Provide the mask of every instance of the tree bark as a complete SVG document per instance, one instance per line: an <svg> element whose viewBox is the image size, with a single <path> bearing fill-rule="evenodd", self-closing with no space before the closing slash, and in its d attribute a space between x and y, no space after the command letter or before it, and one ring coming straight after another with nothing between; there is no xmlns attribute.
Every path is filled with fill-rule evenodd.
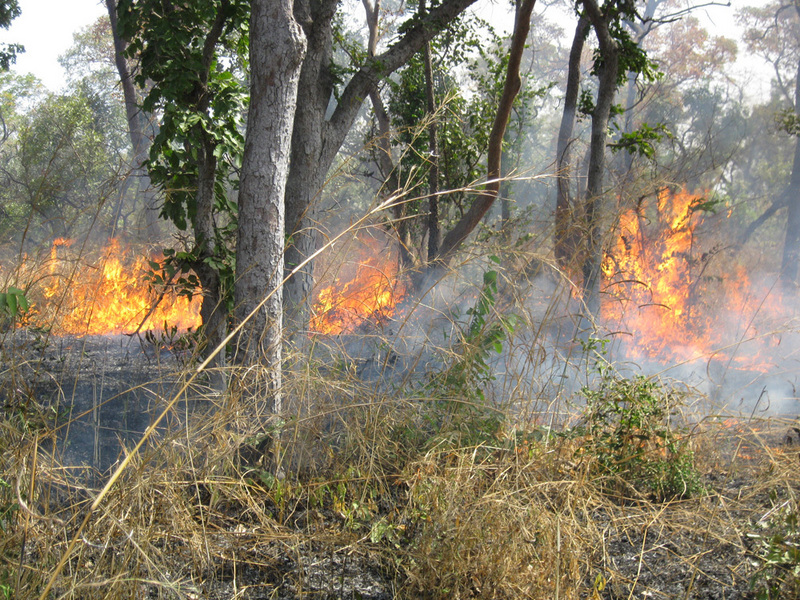
<svg viewBox="0 0 800 600"><path fill-rule="evenodd" d="M586 308L590 315L598 315L600 306L600 287L602 255L602 235L600 220L604 177L606 144L608 125L617 83L619 59L619 47L610 32L609 26L610 16L601 11L595 0L582 0L584 6L597 36L603 63L600 71L597 98L592 117L592 123L585 206L587 255L583 263L583 297Z"/></svg>
<svg viewBox="0 0 800 600"><path fill-rule="evenodd" d="M437 135L436 108L430 40L423 45L423 56L427 115L429 120L428 129L429 154L428 191L428 207L427 226L428 236L427 261L429 262L435 259L438 254L441 241L441 235L439 217L439 156ZM419 10L422 16L426 13L426 0L420 0Z"/></svg>
<svg viewBox="0 0 800 600"><path fill-rule="evenodd" d="M116 0L105 0L113 38L115 64L118 72L123 93L129 135L133 151L133 173L138 183L138 194L143 200L145 226L144 233L145 240L152 241L158 239L160 233L159 220L159 210L156 195L151 187L149 176L144 164L147 158L150 145L148 130L150 121L147 115L141 110L132 75L125 56L128 42L120 37L118 30ZM119 214L123 211L119 206L115 213Z"/></svg>
<svg viewBox="0 0 800 600"><path fill-rule="evenodd" d="M787 286L795 286L798 282L798 272L800 260L800 137L796 142L790 183L786 195L788 209L787 226L782 257L781 278L783 284ZM795 112L800 108L800 61L799 59L795 85Z"/></svg>
<svg viewBox="0 0 800 600"><path fill-rule="evenodd" d="M291 166L286 188L286 220L290 241L286 254L286 269L293 269L315 251L317 226L314 216L314 201L321 192L331 165L356 119L362 103L382 80L402 66L431 39L476 0L447 0L427 13L424 18L416 18L405 30L401 38L384 52L368 60L351 79L341 94L334 110L326 121L326 115L333 89L333 80L330 74L332 34L332 21L337 5L337 0L297 0L295 4L296 19L302 26L308 40L308 50L302 66L292 141ZM308 300L313 286L313 264L309 263L287 281L284 291L285 309L296 330L307 328L309 312Z"/></svg>
<svg viewBox="0 0 800 600"><path fill-rule="evenodd" d="M496 199L500 186L502 143L515 98L521 86L520 71L521 60L530 27L531 14L536 0L523 0L516 15L505 82L490 135L487 162L487 183L482 193L475 199L470 208L447 235L444 239L436 259L439 264L447 264L457 249L479 223Z"/></svg>
<svg viewBox="0 0 800 600"><path fill-rule="evenodd" d="M581 15L576 28L569 56L567 84L561 122L557 142L556 173L557 195L556 201L554 253L560 267L565 269L573 264L578 246L579 230L576 226L577 216L571 193L571 179L573 132L577 109L581 76L581 57L589 25L589 18Z"/></svg>
<svg viewBox="0 0 800 600"><path fill-rule="evenodd" d="M272 412L281 410L282 287L285 216L284 201L289 165L293 123L297 101L301 66L306 49L305 35L292 14L292 0L252 0L250 34L251 96L249 108L239 196L239 215L235 293L237 319L244 324L239 340L238 358L249 364L260 364L265 366L269 395L266 399Z"/></svg>

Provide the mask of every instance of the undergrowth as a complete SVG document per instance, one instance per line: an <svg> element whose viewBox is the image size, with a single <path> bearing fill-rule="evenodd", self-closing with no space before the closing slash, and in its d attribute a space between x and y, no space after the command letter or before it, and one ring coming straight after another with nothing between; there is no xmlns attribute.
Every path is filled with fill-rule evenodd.
<svg viewBox="0 0 800 600"><path fill-rule="evenodd" d="M581 394L586 402L581 424L567 435L584 435L585 442L580 449L580 455L592 457L592 473L600 479L605 489L621 492L624 486L651 493L659 501L693 496L703 491L700 476L694 465L694 456L687 428L681 424L680 410L683 406L684 393L663 386L655 379L639 375L624 377L617 374L601 353L594 366L599 379L595 385L582 387ZM586 345L593 352L603 347L603 342L591 340Z"/></svg>
<svg viewBox="0 0 800 600"><path fill-rule="evenodd" d="M51 598L250 598L615 599L657 594L643 576L659 566L650 556L668 547L686 573L680 583L687 599L700 586L734 589L743 580L761 599L788 598L797 591L796 503L789 502L796 487L790 458L763 445L763 462L721 466L718 436L761 439L751 431L731 432L719 424L693 422L684 412L684 394L637 374L625 378L600 359L575 399L579 414L561 424L512 403L502 406L493 399L498 362L512 340L517 322L508 308L498 308L497 272L488 271L472 308L455 325L450 349L424 377L401 385L362 378L357 360L343 353L321 360L288 357L276 463L243 457L242 447L265 433L263 424L276 416L257 413L263 404L240 387L219 394L198 388L189 391L199 408L192 413L173 410L167 422L139 452L89 520L72 551L67 548L105 476L85 477L64 465L53 427L76 426L37 403L34 388L21 392L28 367L15 357L1 382L4 401L0 455L0 598L37 598L62 557L68 557ZM702 562L722 549L738 560L725 583ZM602 358L602 342L585 349ZM763 517L765 501L781 508ZM752 485L733 486L746 472ZM784 490L772 500L766 489Z"/></svg>

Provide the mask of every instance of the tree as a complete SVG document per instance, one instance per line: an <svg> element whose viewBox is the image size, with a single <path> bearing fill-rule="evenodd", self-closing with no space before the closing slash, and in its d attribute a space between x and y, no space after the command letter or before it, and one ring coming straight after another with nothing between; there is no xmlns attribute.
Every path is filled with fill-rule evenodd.
<svg viewBox="0 0 800 600"><path fill-rule="evenodd" d="M748 28L745 34L745 41L750 50L762 56L773 66L775 89L783 101L784 107L776 117L776 121L785 133L796 138L793 161L788 185L783 192L757 221L758 225L783 207L787 209L786 226L781 267L781 279L785 285L796 285L800 276L800 3L796 2L777 2L761 8L747 8L742 11L741 18Z"/></svg>
<svg viewBox="0 0 800 600"><path fill-rule="evenodd" d="M203 292L201 312L207 351L216 347L225 336L233 306L234 254L236 227L236 205L230 194L238 183L238 168L244 145L242 120L247 96L238 58L247 51L247 28L250 6L245 0L217 0L213 2L178 4L160 0L123 0L118 3L119 37L128 41L127 55L140 61L135 83L148 92L141 105L145 113L160 114L159 130L153 142L147 166L152 183L165 192L161 214L182 231L190 230L186 248L168 251L165 280L181 274L188 284L194 283L190 270L196 275Z"/></svg>
<svg viewBox="0 0 800 600"><path fill-rule="evenodd" d="M579 246L578 239L579 233L576 224L579 219L577 208L574 204L571 189L572 148L574 143L573 132L577 111L581 77L581 60L585 39L588 34L589 20L587 16L581 16L576 27L569 55L567 83L564 104L557 142L556 159L556 177L557 197L556 201L554 253L559 265L564 269L569 268Z"/></svg>
<svg viewBox="0 0 800 600"><path fill-rule="evenodd" d="M0 28L8 29L12 21L22 13L17 0L0 0ZM18 44L10 44L4 43L0 45L0 72L7 71L14 62L18 53L24 52L24 47Z"/></svg>
<svg viewBox="0 0 800 600"><path fill-rule="evenodd" d="M108 22L113 42L113 62L117 70L123 94L128 126L128 132L133 152L132 163L133 172L138 182L138 191L143 200L145 221L144 236L149 240L156 239L159 232L157 199L151 184L146 164L151 139L155 134L152 116L142 110L141 98L135 87L132 69L128 57L128 41L120 35L117 13L117 0L105 0L109 18Z"/></svg>
<svg viewBox="0 0 800 600"><path fill-rule="evenodd" d="M432 170L448 193L437 201L442 230L450 229L445 238L446 247L431 248L430 240L436 237L439 221L431 209L431 203L426 207L419 201L408 203L412 213L428 214L423 228L417 227L421 239L427 232L429 245L426 254L418 263L431 266L448 262L461 244L488 213L503 183L502 159L508 155L507 127L515 109L517 118L516 140L520 140L525 125L520 117L524 106L549 88L528 89L520 96L522 81L520 70L530 26L533 3L518 3L514 32L509 44L494 33L486 23L465 18L457 20L431 46L436 67L430 77L424 56L415 56L399 73L398 79L391 87L392 95L389 105L399 142L403 144L401 168L406 175L405 189L423 185ZM467 189L489 170L490 181L478 195ZM419 123L435 123L439 137L433 153L431 142L433 128L429 124L422 128ZM465 67L469 77L466 83L452 75ZM436 80L436 92L431 102L430 79ZM435 186L428 183L428 196L436 196ZM489 44L486 39L482 27L489 33ZM461 90L465 87L473 93L468 95ZM414 278L420 284L425 278Z"/></svg>
<svg viewBox="0 0 800 600"><path fill-rule="evenodd" d="M292 15L291 0L252 0L250 25L250 43L251 89L239 198L239 224L237 242L237 273L235 292L238 321L243 322L248 319L242 331L240 349L244 353L243 360L249 364L265 364L272 412L278 412L281 407L282 290L284 238L284 194L288 170L292 125L297 99L297 89L306 43L303 32Z"/></svg>
<svg viewBox="0 0 800 600"><path fill-rule="evenodd" d="M606 158L609 125L615 112L614 100L617 89L626 82L628 73L642 74L647 79L655 79L654 65L632 37L625 22L638 18L635 3L627 0L613 0L600 5L594 0L581 0L578 25L571 50L568 95L564 108L557 151L558 181L555 249L563 265L571 254L577 260L582 278L583 302L589 315L598 315L600 304L600 283L604 233L601 221L604 210ZM579 209L570 203L568 160L577 99L577 110L591 116L591 130L588 154L585 191ZM592 26L597 42L591 73L596 79L596 91L594 95L586 92L575 98L583 37L588 33L587 24ZM582 243L576 248L578 235Z"/></svg>
<svg viewBox="0 0 800 600"><path fill-rule="evenodd" d="M179 269L192 268L197 274L204 292L203 316L207 338L219 341L227 310L215 311L221 297L232 301L232 269L231 234L235 229L235 207L225 195L225 185L236 185L236 158L241 152L240 120L244 99L239 76L232 72L241 64L236 55L246 49L248 4L240 0L218 0L214 2L179 5L159 0L121 0L118 4L120 37L128 41L127 55L140 59L140 70L136 79L140 87L151 86L142 109L160 114L160 129L147 162L152 181L167 192L162 213L181 229L192 228L193 238L190 250L172 255L181 258ZM362 102L383 79L399 68L432 37L475 0L447 0L421 17L408 20L398 41L379 55L365 58L340 92L337 88L339 67L332 62L333 25L338 0L298 0L294 5L295 19L303 29L308 44L301 70L297 106L293 123L291 159L285 199L287 231L290 243L286 252L286 266L300 269L286 289L285 304L298 310L301 329L308 318L306 303L312 280L312 264L298 268L315 250L313 199L319 195L330 167L358 115ZM330 116L326 112L336 89L338 101ZM218 60L220 50L227 50L227 60ZM228 216L221 227L216 217Z"/></svg>
<svg viewBox="0 0 800 600"><path fill-rule="evenodd" d="M486 23L471 17L455 19L446 30L398 71L396 79L389 84L390 97L388 107L395 133L393 141L400 149L401 160L392 174L395 179L390 190L425 190L411 195L419 195L420 199L403 201L406 213L417 218L405 220L414 240L408 244L420 249L416 264L425 265L436 259L439 251L442 230L466 211L472 195L465 190L485 172L484 163L492 113L498 99L487 92L473 76L476 62L483 58L482 45L486 43L486 33L492 34ZM466 81L456 75L460 70L470 74ZM421 245L427 236L427 246L423 251ZM446 189L449 193L439 195L440 189ZM507 55L507 47L497 50Z"/></svg>
<svg viewBox="0 0 800 600"><path fill-rule="evenodd" d="M299 266L313 255L317 243L314 202L324 186L330 167L357 117L362 103L383 80L405 64L429 41L476 0L446 0L423 15L416 15L401 26L399 39L382 53L372 57L366 56L346 85L337 90L337 67L332 60L333 26L338 0L296 0L294 10L296 19L302 26L308 41L308 47L301 71L297 106L294 121L289 175L286 188L286 223L290 242L287 247L285 264L288 272L298 270L288 281L284 291L287 316L295 322L295 329L305 329L309 318L308 303L313 284L313 263ZM328 109L332 97L337 100L329 116Z"/></svg>
<svg viewBox="0 0 800 600"><path fill-rule="evenodd" d="M0 172L3 182L0 186L0 207L4 232L17 241L39 242L49 244L53 238L73 236L96 225L105 228L112 226L111 194L116 190L109 183L115 180L119 165L117 161L124 151L124 142L116 133L120 125L114 104L105 102L84 85L77 84L68 93L56 94L40 92L37 82L7 74L3 75L5 90L11 89L17 103L25 104L17 113L13 104L2 104L9 117L9 137L0 149Z"/></svg>
<svg viewBox="0 0 800 600"><path fill-rule="evenodd" d="M489 138L487 162L487 183L484 190L474 201L465 215L457 222L444 239L436 259L439 263L447 263L458 248L477 225L495 201L500 188L502 145L506 129L511 113L514 101L521 87L520 72L521 61L530 26L530 22L535 0L523 0L518 6L515 17L515 21L506 76L501 97L496 110L494 121Z"/></svg>

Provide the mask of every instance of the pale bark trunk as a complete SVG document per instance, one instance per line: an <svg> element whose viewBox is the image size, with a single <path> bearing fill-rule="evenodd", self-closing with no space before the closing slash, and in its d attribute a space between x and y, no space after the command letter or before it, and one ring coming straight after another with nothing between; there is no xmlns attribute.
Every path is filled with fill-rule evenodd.
<svg viewBox="0 0 800 600"><path fill-rule="evenodd" d="M239 339L239 358L250 364L258 363L266 368L269 395L266 399L270 410L277 413L281 408L282 287L285 217L284 202L292 136L292 126L298 98L298 85L306 44L304 33L294 19L291 0L252 0L250 50L251 72L251 93L239 196L239 215L235 293L237 318L241 322L247 319Z"/></svg>
<svg viewBox="0 0 800 600"><path fill-rule="evenodd" d="M309 303L313 285L313 262L300 266L316 250L317 226L315 215L315 202L324 185L330 164L320 164L324 145L325 116L333 89L333 82L328 69L332 59L332 21L337 5L337 1L327 0L312 2L308 0L296 0L294 9L297 20L303 28L308 44L301 71L291 143L291 165L286 187L285 207L286 213L286 233L291 234L285 255L285 267L288 272L300 268L288 281L284 289L285 316L297 331L304 329L309 319Z"/></svg>

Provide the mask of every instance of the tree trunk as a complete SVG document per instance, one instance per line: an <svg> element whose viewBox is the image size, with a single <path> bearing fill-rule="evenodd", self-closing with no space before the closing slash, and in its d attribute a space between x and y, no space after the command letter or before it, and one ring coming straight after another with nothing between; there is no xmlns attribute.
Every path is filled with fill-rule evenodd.
<svg viewBox="0 0 800 600"><path fill-rule="evenodd" d="M213 213L214 207L217 159L214 154L214 142L198 127L202 142L196 150L197 155L198 175L196 198L196 213L192 221L197 249L196 253L199 258L192 267L199 279L202 290L201 318L203 323L204 355L213 350L222 342L227 332L227 307L222 303L223 293L219 272L204 260L215 255L216 236ZM221 390L224 386L221 374L214 374L211 385ZM212 366L222 368L225 364L225 351L218 354Z"/></svg>
<svg viewBox="0 0 800 600"><path fill-rule="evenodd" d="M270 410L277 413L281 408L282 289L285 216L284 197L289 166L293 122L298 98L298 85L306 44L305 36L292 14L292 0L252 0L250 34L251 90L239 196L239 215L235 293L237 319L244 324L239 339L239 358L249 364L262 364L265 368L269 395L266 399Z"/></svg>
<svg viewBox="0 0 800 600"><path fill-rule="evenodd" d="M441 241L439 214L439 157L437 135L436 108L430 40L423 45L423 54L427 115L429 120L428 129L429 144L428 203L428 215L427 219L428 241L427 261L429 262L435 259L438 254ZM426 9L425 0L420 0L419 10L421 15L425 15Z"/></svg>
<svg viewBox="0 0 800 600"><path fill-rule="evenodd" d="M592 123L585 206L587 255L583 263L583 299L589 315L598 315L600 306L600 288L602 253L602 234L600 223L602 203L607 133L611 110L616 89L619 59L619 49L609 30L609 16L602 13L594 0L583 0L583 4L591 21L599 42L599 48L603 61L599 75L598 94L592 117Z"/></svg>
<svg viewBox="0 0 800 600"><path fill-rule="evenodd" d="M516 15L505 82L490 136L487 160L487 183L482 193L475 199L470 208L443 240L439 253L436 258L438 263L445 264L452 258L455 251L478 224L496 199L500 186L502 143L506 127L509 120L514 100L521 86L520 71L521 60L529 30L532 11L536 0L523 0Z"/></svg>
<svg viewBox="0 0 800 600"><path fill-rule="evenodd" d="M576 28L569 56L567 85L562 116L557 143L556 172L557 196L556 203L554 253L560 267L565 270L572 265L578 248L579 229L576 225L578 220L571 193L571 153L573 141L573 132L580 88L581 72L581 57L589 25L589 18L582 15Z"/></svg>
<svg viewBox="0 0 800 600"><path fill-rule="evenodd" d="M322 191L330 164L320 164L325 143L324 133L326 112L333 92L333 80L328 69L332 61L332 22L337 6L336 0L325 0L314 2L307 0L295 0L295 17L303 28L308 44L301 71L291 143L291 166L286 186L286 231L290 236L285 255L285 266L287 273L299 267L299 271L287 281L284 291L285 316L297 331L305 329L309 318L309 303L313 285L313 263L309 262L303 267L298 266L316 250L317 226L314 216L316 199Z"/></svg>
<svg viewBox="0 0 800 600"><path fill-rule="evenodd" d="M115 64L118 72L123 93L129 135L133 151L133 173L138 182L138 196L142 198L144 211L144 236L146 240L151 241L158 239L160 233L159 220L159 210L156 195L151 187L149 176L144 164L147 158L150 142L148 134L149 120L146 114L141 110L132 75L125 57L127 43L118 33L116 0L105 0L113 38ZM115 213L119 214L123 211L119 206Z"/></svg>
<svg viewBox="0 0 800 600"><path fill-rule="evenodd" d="M796 142L790 183L786 194L788 210L787 226L782 259L781 280L785 286L795 286L798 282L798 272L800 260L800 137ZM800 108L800 60L797 69L795 92L795 112Z"/></svg>

